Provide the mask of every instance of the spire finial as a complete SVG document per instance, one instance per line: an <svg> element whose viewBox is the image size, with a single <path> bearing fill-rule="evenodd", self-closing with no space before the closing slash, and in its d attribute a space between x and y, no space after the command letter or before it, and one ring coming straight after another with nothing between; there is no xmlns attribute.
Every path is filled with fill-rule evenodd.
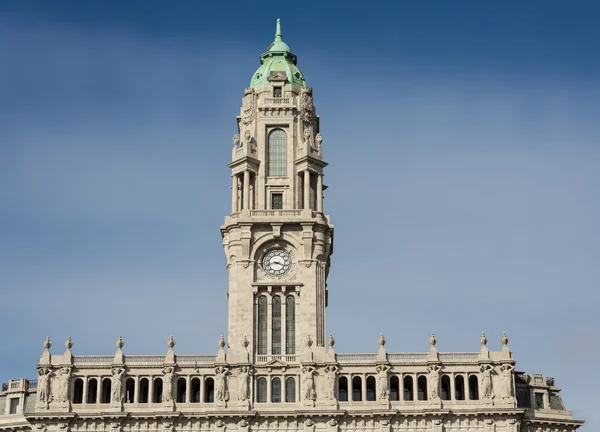
<svg viewBox="0 0 600 432"><path fill-rule="evenodd" d="M280 20L278 17L276 27L275 41L282 41L282 37Z"/></svg>

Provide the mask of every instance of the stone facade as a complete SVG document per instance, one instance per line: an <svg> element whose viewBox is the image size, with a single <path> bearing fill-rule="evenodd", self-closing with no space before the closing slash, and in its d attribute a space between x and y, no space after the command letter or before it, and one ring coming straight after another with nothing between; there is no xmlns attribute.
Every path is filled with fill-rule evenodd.
<svg viewBox="0 0 600 432"><path fill-rule="evenodd" d="M166 354L144 356L123 354L125 340L118 338L114 355L78 356L72 353L73 341L68 337L63 354L51 354L52 341L45 340L35 380L17 379L4 385L0 394L0 430L52 432L234 432L462 432L574 432L580 425L565 408L552 378L518 372L505 333L500 339L502 349L489 351L485 334L481 334L478 350L471 352L437 352L435 335L429 336L429 351L410 353L387 353L385 336L380 335L373 353L349 354L335 353L335 339L325 333L326 285L333 245L333 225L323 211L323 147L312 93L296 65L296 57L282 39L278 24L275 41L261 57L261 66L252 79L254 86L245 90L232 151L232 208L221 229L229 276L228 344L222 335L215 355L177 355L173 338L168 339Z"/></svg>

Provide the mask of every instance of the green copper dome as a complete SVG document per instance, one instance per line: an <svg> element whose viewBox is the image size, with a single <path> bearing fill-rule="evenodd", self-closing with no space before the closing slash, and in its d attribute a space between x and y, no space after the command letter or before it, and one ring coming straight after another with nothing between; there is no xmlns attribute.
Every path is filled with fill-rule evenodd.
<svg viewBox="0 0 600 432"><path fill-rule="evenodd" d="M278 18L277 23L276 32L274 41L260 57L261 65L254 74L251 81L250 87L254 88L269 83L268 79L272 72L285 72L287 83L291 83L294 87L302 88L306 87L305 81L303 75L296 65L297 61L297 57L292 52L289 46L283 41L281 32L280 21Z"/></svg>

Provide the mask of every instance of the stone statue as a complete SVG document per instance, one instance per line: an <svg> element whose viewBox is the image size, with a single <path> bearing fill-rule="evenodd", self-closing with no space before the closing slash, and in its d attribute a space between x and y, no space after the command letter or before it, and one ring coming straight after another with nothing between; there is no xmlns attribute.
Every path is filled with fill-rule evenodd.
<svg viewBox="0 0 600 432"><path fill-rule="evenodd" d="M494 396L492 386L492 379L491 375L493 368L490 364L484 364L480 367L481 375L481 399L492 399Z"/></svg>
<svg viewBox="0 0 600 432"><path fill-rule="evenodd" d="M38 402L42 402L47 404L51 401L50 388L50 378L53 373L51 369L43 367L38 370L38 384L37 388Z"/></svg>
<svg viewBox="0 0 600 432"><path fill-rule="evenodd" d="M379 394L378 399L387 400L389 396L388 379L388 371L392 368L386 365L379 365L376 369L377 373L377 377Z"/></svg>
<svg viewBox="0 0 600 432"><path fill-rule="evenodd" d="M61 403L67 403L69 400L69 390L71 378L71 370L69 367L65 367L59 370L58 379L58 394L57 400Z"/></svg>
<svg viewBox="0 0 600 432"><path fill-rule="evenodd" d="M163 369L163 385L162 402L168 402L172 401L173 382L174 374L174 368L169 366Z"/></svg>
<svg viewBox="0 0 600 432"><path fill-rule="evenodd" d="M229 372L228 368L222 366L218 366L215 370L215 400L222 401L228 401L227 386L227 375Z"/></svg>
<svg viewBox="0 0 600 432"><path fill-rule="evenodd" d="M250 400L250 389L249 385L250 379L252 372L248 366L243 366L240 370L239 374L238 383L238 396L239 400L246 401Z"/></svg>
<svg viewBox="0 0 600 432"><path fill-rule="evenodd" d="M319 149L321 148L322 144L322 135L321 137L320 133L317 133L315 140L316 140L316 148Z"/></svg>
<svg viewBox="0 0 600 432"><path fill-rule="evenodd" d="M512 382L512 372L515 367L509 364L504 365L500 366L500 372L499 374L501 379L500 382L500 397L503 399L508 399L512 398L513 394L512 387L513 387Z"/></svg>
<svg viewBox="0 0 600 432"><path fill-rule="evenodd" d="M330 365L325 368L325 385L324 398L328 400L335 400L336 398L335 394L336 382L336 378L339 368L334 365Z"/></svg>
<svg viewBox="0 0 600 432"><path fill-rule="evenodd" d="M304 399L312 401L316 400L316 393L315 389L314 380L315 368L311 366L306 366L301 369L302 375L302 384L304 395Z"/></svg>
<svg viewBox="0 0 600 432"><path fill-rule="evenodd" d="M112 371L113 375L111 381L112 386L111 397L112 402L119 403L122 401L123 395L123 389L122 378L126 370L122 368L114 368Z"/></svg>
<svg viewBox="0 0 600 432"><path fill-rule="evenodd" d="M240 141L240 137L236 134L233 135L232 141L234 145L234 147L238 147Z"/></svg>
<svg viewBox="0 0 600 432"><path fill-rule="evenodd" d="M304 123L309 123L312 121L313 113L313 109L312 88L305 88L301 90L300 101L300 117Z"/></svg>
<svg viewBox="0 0 600 432"><path fill-rule="evenodd" d="M303 135L303 142L306 147L309 148L313 147L312 140L312 136L310 128L306 127L308 128L304 128Z"/></svg>
<svg viewBox="0 0 600 432"><path fill-rule="evenodd" d="M242 118L244 125L248 125L253 122L253 120L255 109L255 97L253 89L249 89L246 94L242 100Z"/></svg>
<svg viewBox="0 0 600 432"><path fill-rule="evenodd" d="M438 365L431 365L428 369L429 377L428 381L429 387L429 399L434 400L439 400L439 373L442 368Z"/></svg>

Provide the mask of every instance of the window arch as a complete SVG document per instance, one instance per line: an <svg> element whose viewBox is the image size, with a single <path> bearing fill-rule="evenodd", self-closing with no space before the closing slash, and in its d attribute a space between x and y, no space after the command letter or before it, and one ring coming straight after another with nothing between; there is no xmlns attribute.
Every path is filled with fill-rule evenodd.
<svg viewBox="0 0 600 432"><path fill-rule="evenodd" d="M478 381L477 376L473 375L471 375L468 380L469 384L469 398L472 400L478 400L479 398L479 394Z"/></svg>
<svg viewBox="0 0 600 432"><path fill-rule="evenodd" d="M73 398L72 400L73 404L81 404L83 401L83 381L81 378L77 378L74 382L73 394Z"/></svg>
<svg viewBox="0 0 600 432"><path fill-rule="evenodd" d="M269 133L268 140L268 176L275 176L282 177L287 175L287 137L285 132L280 129L275 129Z"/></svg>
<svg viewBox="0 0 600 432"><path fill-rule="evenodd" d="M181 377L177 380L177 395L176 402L181 403L186 402L187 384L187 382L185 378Z"/></svg>
<svg viewBox="0 0 600 432"><path fill-rule="evenodd" d="M104 378L102 381L101 403L110 403L111 399L111 379L109 378Z"/></svg>
<svg viewBox="0 0 600 432"><path fill-rule="evenodd" d="M444 400L449 400L451 399L450 380L449 376L445 375L443 375L441 379L441 399Z"/></svg>
<svg viewBox="0 0 600 432"><path fill-rule="evenodd" d="M362 381L361 377L355 376L352 380L352 401L361 401L362 399Z"/></svg>
<svg viewBox="0 0 600 432"><path fill-rule="evenodd" d="M398 376L392 375L390 379L390 400L393 401L398 401L399 399L399 380Z"/></svg>
<svg viewBox="0 0 600 432"><path fill-rule="evenodd" d="M135 381L133 378L129 378L126 380L125 389L125 402L128 403L134 403L135 385Z"/></svg>
<svg viewBox="0 0 600 432"><path fill-rule="evenodd" d="M96 378L92 378L88 380L88 385L86 402L89 404L97 403L97 396L98 382Z"/></svg>
<svg viewBox="0 0 600 432"><path fill-rule="evenodd" d="M427 379L424 375L420 375L417 380L418 394L417 393L418 400L427 400Z"/></svg>
<svg viewBox="0 0 600 432"><path fill-rule="evenodd" d="M465 398L465 388L464 377L461 375L459 375L455 377L455 399L458 400L464 400Z"/></svg>
<svg viewBox="0 0 600 432"><path fill-rule="evenodd" d="M271 382L271 402L273 403L277 403L281 402L281 382L280 378L273 378Z"/></svg>
<svg viewBox="0 0 600 432"><path fill-rule="evenodd" d="M143 378L140 380L139 387L139 403L148 403L149 401L149 379L147 378Z"/></svg>
<svg viewBox="0 0 600 432"><path fill-rule="evenodd" d="M213 403L214 401L214 379L210 377L208 377L205 381L205 387L204 402L207 403Z"/></svg>
<svg viewBox="0 0 600 432"><path fill-rule="evenodd" d="M153 385L153 389L152 402L154 403L158 403L162 402L163 388L163 379L159 377L155 378L154 377Z"/></svg>
<svg viewBox="0 0 600 432"><path fill-rule="evenodd" d="M271 353L274 355L281 355L281 298L278 296L274 296L272 302L272 330Z"/></svg>
<svg viewBox="0 0 600 432"><path fill-rule="evenodd" d="M262 377L257 380L257 402L262 403L268 402L267 401L267 385L266 378Z"/></svg>
<svg viewBox="0 0 600 432"><path fill-rule="evenodd" d="M257 324L258 328L257 335L258 340L257 343L257 355L267 355L267 300L266 296L261 296L258 301L258 314Z"/></svg>
<svg viewBox="0 0 600 432"><path fill-rule="evenodd" d="M404 400L407 401L412 401L413 399L413 380L411 376L405 376L403 380L403 384Z"/></svg>
<svg viewBox="0 0 600 432"><path fill-rule="evenodd" d="M286 354L295 354L295 297L291 295L286 298Z"/></svg>
<svg viewBox="0 0 600 432"><path fill-rule="evenodd" d="M376 380L374 376L368 376L366 380L366 400L369 401L375 401L376 399Z"/></svg>
<svg viewBox="0 0 600 432"><path fill-rule="evenodd" d="M192 403L199 403L200 401L200 379L196 377L191 380L191 395L190 393Z"/></svg>
<svg viewBox="0 0 600 432"><path fill-rule="evenodd" d="M340 402L344 402L348 401L348 381L347 377L343 376L339 378L338 383L338 398Z"/></svg>
<svg viewBox="0 0 600 432"><path fill-rule="evenodd" d="M285 401L288 402L295 402L296 400L296 390L295 379L292 377L288 377L285 382L286 383L286 387L285 392L286 397Z"/></svg>

